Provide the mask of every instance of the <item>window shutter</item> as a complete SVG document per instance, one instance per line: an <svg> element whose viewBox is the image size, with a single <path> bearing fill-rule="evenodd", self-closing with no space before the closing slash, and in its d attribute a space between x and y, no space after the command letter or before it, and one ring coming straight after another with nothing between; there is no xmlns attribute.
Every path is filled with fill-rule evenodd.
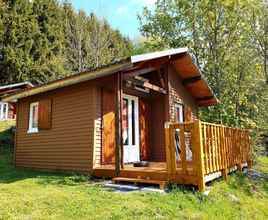
<svg viewBox="0 0 268 220"><path fill-rule="evenodd" d="M43 129L50 129L51 127L52 107L52 103L51 99L43 99L45 100L40 100L38 108L38 129L42 130Z"/></svg>
<svg viewBox="0 0 268 220"><path fill-rule="evenodd" d="M186 105L185 106L184 110L185 120L187 122L189 122L193 120L192 117L192 111L190 107Z"/></svg>

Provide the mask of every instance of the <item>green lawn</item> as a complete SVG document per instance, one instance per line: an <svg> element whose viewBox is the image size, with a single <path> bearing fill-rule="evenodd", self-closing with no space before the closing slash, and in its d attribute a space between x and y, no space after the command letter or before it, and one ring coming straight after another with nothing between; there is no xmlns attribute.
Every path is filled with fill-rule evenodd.
<svg viewBox="0 0 268 220"><path fill-rule="evenodd" d="M197 192L181 188L172 190L170 193L163 194L155 193L119 193L104 191L101 186L97 186L87 181L86 177L74 175L68 175L38 172L19 169L15 169L10 165L9 160L6 156L0 156L0 219L16 219L20 220L27 219L108 219L211 219L268 219L268 181L260 179L256 180L252 180L241 174L232 175L227 183L223 181L215 181L212 185L210 194L206 196ZM268 176L268 158L259 158L258 163L256 167Z"/></svg>

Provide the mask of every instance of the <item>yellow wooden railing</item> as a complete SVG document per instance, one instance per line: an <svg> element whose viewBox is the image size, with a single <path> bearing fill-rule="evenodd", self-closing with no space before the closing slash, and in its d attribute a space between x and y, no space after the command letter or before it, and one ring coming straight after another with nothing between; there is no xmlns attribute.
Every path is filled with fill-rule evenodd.
<svg viewBox="0 0 268 220"><path fill-rule="evenodd" d="M205 177L212 174L220 171L222 175L226 178L229 171L233 168L237 168L241 170L244 164L251 165L251 153L249 132L244 129L232 128L221 125L202 122L199 119L193 122L179 123L166 123L165 130L166 152L166 157L168 178L170 182L196 184L201 191L205 189Z"/></svg>

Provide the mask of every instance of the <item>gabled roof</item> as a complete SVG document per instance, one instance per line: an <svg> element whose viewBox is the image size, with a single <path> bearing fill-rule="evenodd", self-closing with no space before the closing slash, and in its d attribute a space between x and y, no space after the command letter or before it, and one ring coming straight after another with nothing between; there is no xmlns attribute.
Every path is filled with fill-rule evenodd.
<svg viewBox="0 0 268 220"><path fill-rule="evenodd" d="M15 101L22 98L68 86L78 83L94 79L111 75L119 71L131 70L132 69L143 68L147 66L155 65L155 63L161 63L163 64L168 62L172 64L181 79L183 84L188 92L193 96L199 106L207 106L216 104L218 101L202 75L201 72L193 60L188 48L178 48L158 52L148 53L145 54L132 56L126 59L120 60L110 65L104 66L99 68L87 70L65 78L50 82L46 84L42 85L17 93L9 95L3 99L6 101Z"/></svg>
<svg viewBox="0 0 268 220"><path fill-rule="evenodd" d="M26 81L24 82L23 82L12 84L1 86L0 85L0 90L6 89L10 89L16 87L26 86L33 87L33 84L30 82Z"/></svg>
<svg viewBox="0 0 268 220"><path fill-rule="evenodd" d="M12 84L1 86L0 87L0 97L6 96L11 94L14 93L18 93L16 92L21 91L25 89L32 88L33 86L33 84L27 81L26 81L24 82L23 82Z"/></svg>
<svg viewBox="0 0 268 220"><path fill-rule="evenodd" d="M164 57L176 55L189 52L188 51L188 48L178 48L174 49L166 50L162 51L149 53L139 55L131 56L131 62L134 64L140 62L149 61L153 59L163 58Z"/></svg>

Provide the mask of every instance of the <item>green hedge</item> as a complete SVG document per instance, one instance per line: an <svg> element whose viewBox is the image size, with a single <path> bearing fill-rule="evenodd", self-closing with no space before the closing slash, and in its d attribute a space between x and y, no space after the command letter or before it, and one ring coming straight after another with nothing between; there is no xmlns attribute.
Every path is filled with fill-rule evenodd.
<svg viewBox="0 0 268 220"><path fill-rule="evenodd" d="M16 123L16 121L14 120L6 120L4 121L0 121L0 147L2 147L12 149L14 141L14 130L12 130L12 127L15 127Z"/></svg>

